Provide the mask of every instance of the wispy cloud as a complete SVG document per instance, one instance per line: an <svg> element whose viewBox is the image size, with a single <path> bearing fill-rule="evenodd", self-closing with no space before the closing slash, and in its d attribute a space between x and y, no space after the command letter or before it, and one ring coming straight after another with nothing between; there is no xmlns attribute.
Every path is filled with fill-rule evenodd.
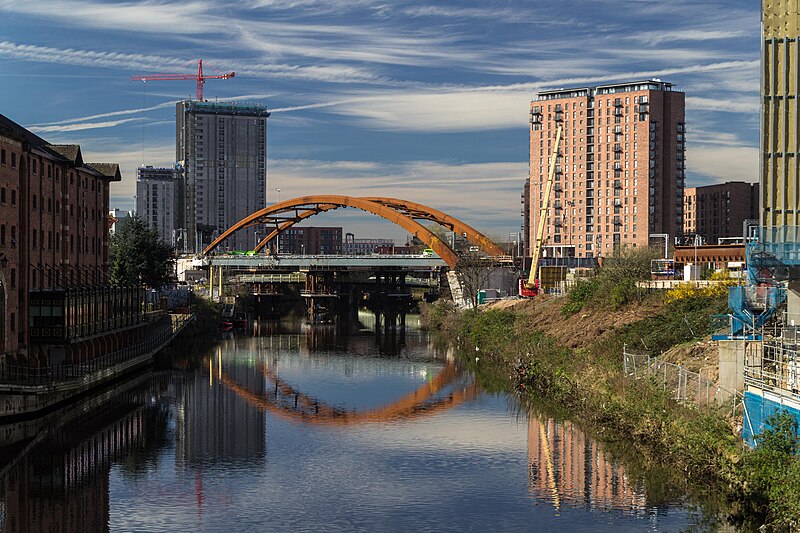
<svg viewBox="0 0 800 533"><path fill-rule="evenodd" d="M141 118L137 117L135 118L130 118L113 121L77 123L62 125L38 126L32 126L28 128L35 133L60 132L69 132L93 129L109 128L135 121L144 120Z"/></svg>

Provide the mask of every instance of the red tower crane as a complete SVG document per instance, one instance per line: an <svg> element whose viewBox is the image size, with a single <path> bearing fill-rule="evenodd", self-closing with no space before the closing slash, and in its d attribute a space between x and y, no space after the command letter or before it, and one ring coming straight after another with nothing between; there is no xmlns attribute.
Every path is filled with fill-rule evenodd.
<svg viewBox="0 0 800 533"><path fill-rule="evenodd" d="M198 62L198 70L197 74L156 74L150 75L132 76L131 79L135 81L153 81L176 80L182 80L195 79L197 84L196 89L196 97L198 101L203 101L203 88L204 84L207 79L227 79L235 77L235 72L231 72L226 74L206 76L203 72L203 61L201 58Z"/></svg>

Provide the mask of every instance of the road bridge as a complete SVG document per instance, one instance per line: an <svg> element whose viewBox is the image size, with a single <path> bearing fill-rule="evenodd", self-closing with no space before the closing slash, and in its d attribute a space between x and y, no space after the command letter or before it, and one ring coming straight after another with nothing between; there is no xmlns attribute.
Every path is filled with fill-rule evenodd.
<svg viewBox="0 0 800 533"><path fill-rule="evenodd" d="M444 260L433 255L423 254L415 255L277 255L256 254L252 255L219 255L205 256L197 259L193 262L198 269L210 266L228 269L244 269L263 272L298 272L332 270L351 270L374 271L378 270L431 271L447 266Z"/></svg>
<svg viewBox="0 0 800 533"><path fill-rule="evenodd" d="M253 252L259 252L281 233L295 225L313 216L341 208L354 208L383 218L406 230L430 248L451 268L455 268L459 255L430 228L421 224L420 220L431 222L460 235L488 256L504 256L505 252L487 237L466 223L429 206L401 199L377 197L353 197L338 195L313 195L286 200L260 210L244 218L223 232L203 251L203 256L212 253L234 233L244 228L260 226L274 229L263 240L256 245Z"/></svg>

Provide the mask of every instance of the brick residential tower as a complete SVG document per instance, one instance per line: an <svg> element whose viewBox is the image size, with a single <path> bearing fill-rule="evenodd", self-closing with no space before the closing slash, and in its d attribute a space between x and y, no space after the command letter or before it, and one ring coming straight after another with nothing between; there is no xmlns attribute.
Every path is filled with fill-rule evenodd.
<svg viewBox="0 0 800 533"><path fill-rule="evenodd" d="M540 207L548 176L549 162L558 126L563 126L563 135L550 202L543 257L575 257L590 258L610 255L622 245L647 246L652 238L656 243L671 242L683 232L683 204L685 173L685 94L673 89L673 85L659 80L649 80L594 87L573 88L541 92L531 104L530 159L530 216L528 242L535 243Z"/></svg>

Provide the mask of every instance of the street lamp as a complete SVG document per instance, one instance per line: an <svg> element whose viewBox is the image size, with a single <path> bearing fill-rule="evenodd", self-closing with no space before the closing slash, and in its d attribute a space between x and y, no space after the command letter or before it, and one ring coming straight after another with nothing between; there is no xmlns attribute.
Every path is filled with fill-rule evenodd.
<svg viewBox="0 0 800 533"><path fill-rule="evenodd" d="M277 202L275 203L280 203L280 198L281 188L276 188L277 198Z"/></svg>

